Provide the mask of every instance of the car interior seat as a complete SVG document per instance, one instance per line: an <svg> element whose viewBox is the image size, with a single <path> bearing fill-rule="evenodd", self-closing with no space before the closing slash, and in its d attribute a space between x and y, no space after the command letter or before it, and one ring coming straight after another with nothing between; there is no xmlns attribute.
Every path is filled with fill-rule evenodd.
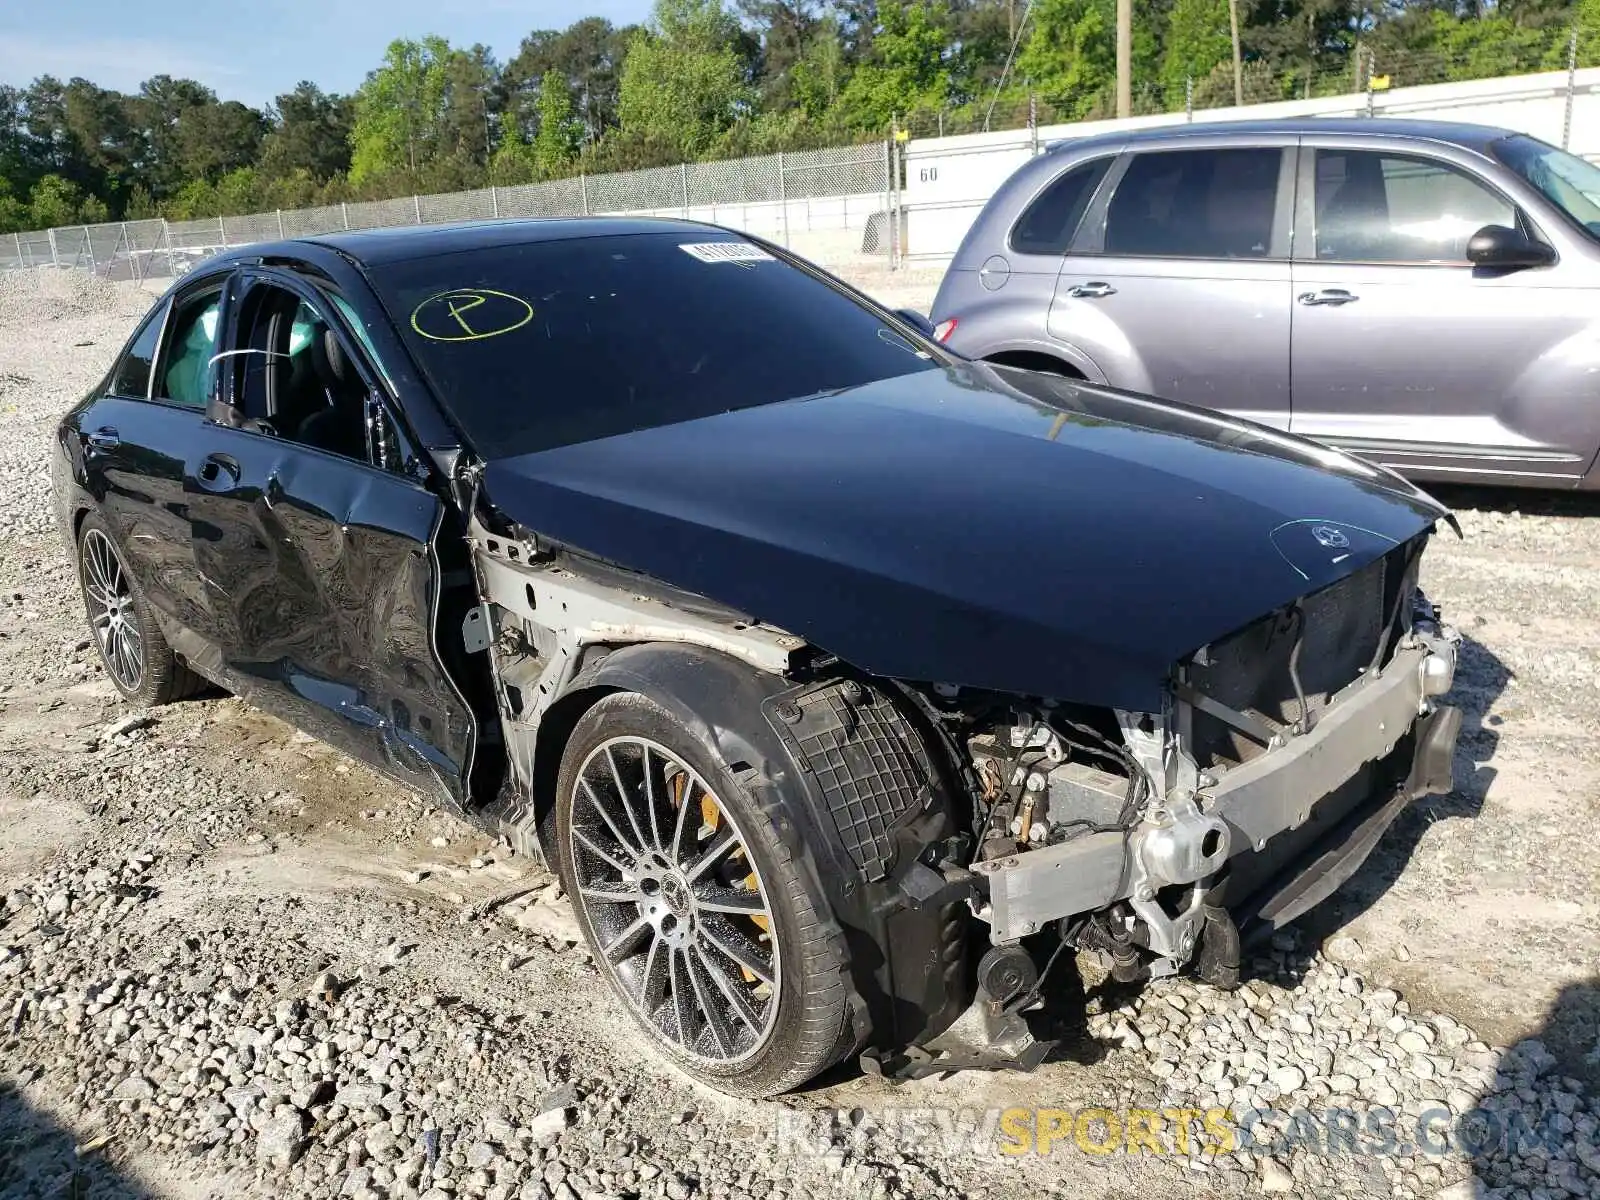
<svg viewBox="0 0 1600 1200"><path fill-rule="evenodd" d="M335 332L320 320L313 326L310 342L304 354L296 357L309 360L309 382L316 392L315 400L306 406L310 410L297 425L295 441L353 458L364 459L367 454L364 415L364 389Z"/></svg>
<svg viewBox="0 0 1600 1200"><path fill-rule="evenodd" d="M1319 194L1316 227L1316 257L1355 259L1384 256L1381 251L1390 234L1387 193L1380 163L1368 156L1353 156L1344 158L1345 175L1323 202Z"/></svg>

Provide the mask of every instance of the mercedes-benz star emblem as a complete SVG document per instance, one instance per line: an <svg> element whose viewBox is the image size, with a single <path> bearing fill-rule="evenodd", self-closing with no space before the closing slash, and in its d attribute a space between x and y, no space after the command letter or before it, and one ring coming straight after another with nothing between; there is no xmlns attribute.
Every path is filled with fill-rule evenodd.
<svg viewBox="0 0 1600 1200"><path fill-rule="evenodd" d="M1312 535L1321 546L1331 549L1344 549L1349 547L1350 543L1348 535L1338 528L1327 525L1316 525L1311 528Z"/></svg>

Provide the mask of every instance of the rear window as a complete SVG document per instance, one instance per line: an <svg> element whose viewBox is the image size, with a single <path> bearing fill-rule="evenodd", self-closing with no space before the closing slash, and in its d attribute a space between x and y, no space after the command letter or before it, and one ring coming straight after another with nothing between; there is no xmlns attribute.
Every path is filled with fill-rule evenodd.
<svg viewBox="0 0 1600 1200"><path fill-rule="evenodd" d="M863 306L822 282L743 240L690 230L538 242L445 254L375 267L371 277L404 338L443 402L480 455L503 458L827 392L935 368L933 356Z"/></svg>
<svg viewBox="0 0 1600 1200"><path fill-rule="evenodd" d="M1101 178L1112 160L1108 158L1080 165L1065 172L1049 184L1029 205L1018 220L1010 237L1011 249L1020 254L1064 255Z"/></svg>

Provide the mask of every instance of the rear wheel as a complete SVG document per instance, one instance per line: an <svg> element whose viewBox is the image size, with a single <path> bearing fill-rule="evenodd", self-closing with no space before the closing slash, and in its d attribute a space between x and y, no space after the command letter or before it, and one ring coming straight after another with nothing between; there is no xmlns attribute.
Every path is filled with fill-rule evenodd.
<svg viewBox="0 0 1600 1200"><path fill-rule="evenodd" d="M685 1070L716 1088L742 1095L769 1095L794 1087L835 1062L846 1048L847 990L823 897L812 887L755 798L716 753L645 696L619 692L602 700L580 720L564 753L556 809L560 870L582 929L604 975L652 1042Z"/></svg>
<svg viewBox="0 0 1600 1200"><path fill-rule="evenodd" d="M85 517L78 535L78 576L91 630L108 678L127 701L144 708L164 704L193 693L202 683L174 655L154 621L142 591L120 555L101 516L92 513Z"/></svg>

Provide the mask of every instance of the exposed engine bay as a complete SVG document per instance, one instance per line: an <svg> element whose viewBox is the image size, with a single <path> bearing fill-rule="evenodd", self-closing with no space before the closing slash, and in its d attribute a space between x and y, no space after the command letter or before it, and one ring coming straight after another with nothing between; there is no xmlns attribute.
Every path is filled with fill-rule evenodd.
<svg viewBox="0 0 1600 1200"><path fill-rule="evenodd" d="M1162 712L1139 712L867 676L787 632L546 545L521 530L498 534L474 525L475 568L484 602L462 630L470 649L490 650L510 773L489 815L526 851L542 853L540 797L550 765L541 740L556 735L572 697L619 686L677 701L729 758L777 788L849 937L881 956L859 1028L868 1067L904 1077L966 1067L1031 1067L1049 1047L1028 1025L1068 960L1087 963L1123 983L1190 970L1220 987L1237 985L1241 939L1289 922L1329 894L1358 867L1394 816L1415 796L1447 788L1460 714L1436 704L1453 681L1458 637L1416 587L1422 537L1173 664ZM925 1019L908 1027L892 1015L910 996Z"/></svg>

